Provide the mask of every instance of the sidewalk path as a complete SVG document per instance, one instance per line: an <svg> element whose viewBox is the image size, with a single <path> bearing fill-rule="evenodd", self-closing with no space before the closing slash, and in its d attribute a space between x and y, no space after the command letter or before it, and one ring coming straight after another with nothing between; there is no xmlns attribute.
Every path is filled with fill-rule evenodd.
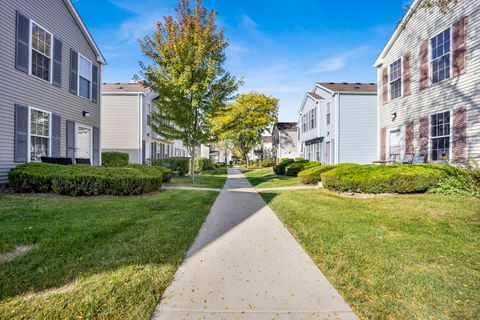
<svg viewBox="0 0 480 320"><path fill-rule="evenodd" d="M153 316L154 319L299 319L357 319L356 316L301 247L238 169L229 169L227 181L181 266L178 270L172 283L167 289Z"/></svg>

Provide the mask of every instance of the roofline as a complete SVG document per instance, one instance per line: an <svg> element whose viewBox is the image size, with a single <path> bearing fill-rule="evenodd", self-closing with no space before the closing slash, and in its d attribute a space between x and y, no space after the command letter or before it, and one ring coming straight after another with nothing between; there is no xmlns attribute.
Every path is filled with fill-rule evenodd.
<svg viewBox="0 0 480 320"><path fill-rule="evenodd" d="M373 67L377 68L383 64L383 59L386 54L390 49L410 19L413 14L416 10L420 4L422 0L415 0L412 4L407 12L398 25L384 48L375 62L373 66Z"/></svg>
<svg viewBox="0 0 480 320"><path fill-rule="evenodd" d="M369 91L333 91L329 89L317 82L316 85L316 86L320 87L325 90L329 92L333 95L334 94L377 94L378 89L378 85L376 83L375 85L377 86L377 90L375 92Z"/></svg>
<svg viewBox="0 0 480 320"><path fill-rule="evenodd" d="M316 82L315 86L316 87L314 88L319 87L328 92L332 94L336 93L335 92L325 87L318 82Z"/></svg>
<svg viewBox="0 0 480 320"><path fill-rule="evenodd" d="M315 98L312 94L311 96L311 92L307 92L307 95L313 99L313 100L318 101L325 100L325 98L321 97L321 99L319 99Z"/></svg>
<svg viewBox="0 0 480 320"><path fill-rule="evenodd" d="M93 48L97 57L97 62L101 63L102 64L106 64L106 60L90 33L79 14L71 0L63 0L71 12L77 23L78 23L82 30L89 43Z"/></svg>

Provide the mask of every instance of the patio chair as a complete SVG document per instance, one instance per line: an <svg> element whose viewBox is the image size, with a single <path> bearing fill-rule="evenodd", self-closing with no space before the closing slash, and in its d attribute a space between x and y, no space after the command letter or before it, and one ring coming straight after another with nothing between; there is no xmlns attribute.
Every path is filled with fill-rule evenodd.
<svg viewBox="0 0 480 320"><path fill-rule="evenodd" d="M413 162L415 155L410 153L406 154L405 153L402 163L405 164L413 164Z"/></svg>
<svg viewBox="0 0 480 320"><path fill-rule="evenodd" d="M414 156L412 164L422 164L427 162L426 159L427 161L427 156L425 155L419 154L421 155L416 155Z"/></svg>
<svg viewBox="0 0 480 320"><path fill-rule="evenodd" d="M57 164L64 165L72 165L73 163L72 158L66 158L59 157L55 158L55 160L56 165Z"/></svg>
<svg viewBox="0 0 480 320"><path fill-rule="evenodd" d="M75 163L78 164L84 164L91 165L90 159L86 158L75 158Z"/></svg>
<svg viewBox="0 0 480 320"><path fill-rule="evenodd" d="M55 163L55 158L51 157L41 157L41 162L44 163L55 164L56 162Z"/></svg>

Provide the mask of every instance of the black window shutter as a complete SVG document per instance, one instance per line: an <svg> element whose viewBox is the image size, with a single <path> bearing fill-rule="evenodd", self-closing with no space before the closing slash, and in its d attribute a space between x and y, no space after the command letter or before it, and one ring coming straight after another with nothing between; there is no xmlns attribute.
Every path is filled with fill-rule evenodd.
<svg viewBox="0 0 480 320"><path fill-rule="evenodd" d="M100 131L98 127L93 127L93 165L100 165Z"/></svg>
<svg viewBox="0 0 480 320"><path fill-rule="evenodd" d="M54 37L53 56L53 81L52 81L55 86L61 87L61 80L62 58L62 42L58 38Z"/></svg>
<svg viewBox="0 0 480 320"><path fill-rule="evenodd" d="M28 162L28 123L29 119L28 114L28 107L26 106L15 104L14 121L14 162L18 163Z"/></svg>
<svg viewBox="0 0 480 320"><path fill-rule="evenodd" d="M52 114L52 120L51 118L52 123L51 126L52 130L51 139L52 139L51 146L52 146L51 155L53 157L60 157L61 125L61 118L60 116L56 114Z"/></svg>
<svg viewBox="0 0 480 320"><path fill-rule="evenodd" d="M92 101L96 103L98 99L98 68L96 65L92 64Z"/></svg>
<svg viewBox="0 0 480 320"><path fill-rule="evenodd" d="M71 158L74 159L75 157L75 122L66 120L66 154L67 158Z"/></svg>
<svg viewBox="0 0 480 320"><path fill-rule="evenodd" d="M77 52L72 49L70 49L70 74L69 79L70 77L70 83L69 88L71 93L76 94L77 94L78 82L78 52Z"/></svg>
<svg viewBox="0 0 480 320"><path fill-rule="evenodd" d="M17 11L16 14L16 54L15 67L19 70L28 73L29 69L29 36L30 22L29 18L25 16Z"/></svg>

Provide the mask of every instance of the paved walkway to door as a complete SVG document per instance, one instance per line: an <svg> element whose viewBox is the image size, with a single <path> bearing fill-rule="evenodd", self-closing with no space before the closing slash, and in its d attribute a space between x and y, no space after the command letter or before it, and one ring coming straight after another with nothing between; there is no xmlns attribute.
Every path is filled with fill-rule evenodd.
<svg viewBox="0 0 480 320"><path fill-rule="evenodd" d="M167 289L153 316L154 319L309 319L358 319L354 313L321 272L238 169L229 169L227 181L181 266L178 270L172 283Z"/></svg>

